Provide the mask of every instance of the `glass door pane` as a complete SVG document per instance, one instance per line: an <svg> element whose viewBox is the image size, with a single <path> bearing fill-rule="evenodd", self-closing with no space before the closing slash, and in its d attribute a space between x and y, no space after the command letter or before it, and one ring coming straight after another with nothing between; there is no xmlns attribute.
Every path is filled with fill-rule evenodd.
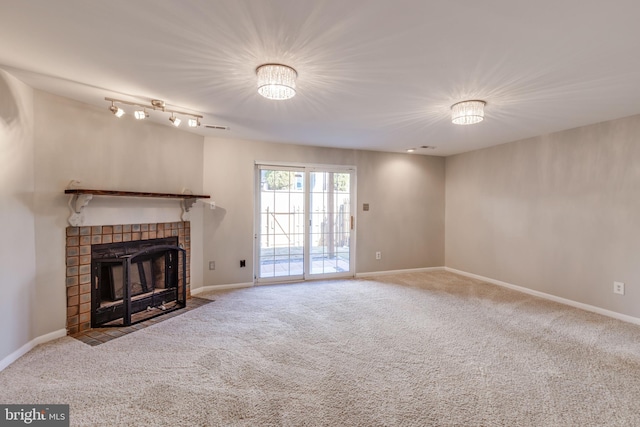
<svg viewBox="0 0 640 427"><path fill-rule="evenodd" d="M305 196L305 174L303 169L283 168L271 169L260 167L258 171L258 189L257 193L259 214L256 237L258 266L255 279L262 280L275 280L304 278Z"/></svg>
<svg viewBox="0 0 640 427"><path fill-rule="evenodd" d="M352 201L351 194L352 176L351 172L311 171L309 175L309 213L310 219L309 240L310 250L309 275L345 275L352 271L351 241L352 237Z"/></svg>

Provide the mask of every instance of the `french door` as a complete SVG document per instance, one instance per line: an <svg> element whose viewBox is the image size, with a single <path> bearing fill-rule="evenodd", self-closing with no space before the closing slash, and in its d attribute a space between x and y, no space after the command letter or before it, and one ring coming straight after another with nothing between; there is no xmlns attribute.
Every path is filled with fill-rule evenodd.
<svg viewBox="0 0 640 427"><path fill-rule="evenodd" d="M260 282L287 281L321 278L353 276L355 271L354 218L355 194L355 174L353 168L301 167L257 165L256 169L255 256L255 281Z"/></svg>

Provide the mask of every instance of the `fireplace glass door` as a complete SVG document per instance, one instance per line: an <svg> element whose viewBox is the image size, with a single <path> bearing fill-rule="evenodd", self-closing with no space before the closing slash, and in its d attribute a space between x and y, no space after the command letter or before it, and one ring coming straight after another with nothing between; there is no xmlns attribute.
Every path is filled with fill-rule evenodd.
<svg viewBox="0 0 640 427"><path fill-rule="evenodd" d="M92 297L92 327L128 325L184 306L186 301L185 287L180 282L185 283L184 268L185 260L183 250L177 246L177 237L113 244L92 245L93 292Z"/></svg>
<svg viewBox="0 0 640 427"><path fill-rule="evenodd" d="M152 260L146 260L133 264L130 272L131 290L131 295L136 296L153 290L160 287L164 288L164 283L155 283L152 273ZM108 270L110 278L110 286L104 286L108 292L112 301L122 300L123 296L123 266L120 264L111 266Z"/></svg>

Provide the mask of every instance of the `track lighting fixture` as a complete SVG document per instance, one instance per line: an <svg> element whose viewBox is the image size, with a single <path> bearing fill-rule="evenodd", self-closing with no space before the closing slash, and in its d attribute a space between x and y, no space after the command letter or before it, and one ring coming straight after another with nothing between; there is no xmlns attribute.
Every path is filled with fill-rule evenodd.
<svg viewBox="0 0 640 427"><path fill-rule="evenodd" d="M139 120L142 120L149 117L147 109L156 111L160 111L171 114L169 121L176 127L180 126L182 119L177 116L178 115L189 117L188 123L189 127L198 127L201 125L200 121L203 117L202 115L175 110L166 108L166 105L164 101L155 99L150 100L148 104L121 100L107 97L105 100L112 103L109 109L116 117L120 117L125 114L125 111L121 108L115 105L116 103L121 104L134 106L140 108L134 111L134 117Z"/></svg>
<svg viewBox="0 0 640 427"><path fill-rule="evenodd" d="M181 119L177 117L176 118L172 112L171 118L170 116L169 120L175 127L179 127L181 123Z"/></svg>
<svg viewBox="0 0 640 427"><path fill-rule="evenodd" d="M126 113L122 109L114 105L114 104L113 100L112 103L109 109L115 116L119 118L123 116Z"/></svg>

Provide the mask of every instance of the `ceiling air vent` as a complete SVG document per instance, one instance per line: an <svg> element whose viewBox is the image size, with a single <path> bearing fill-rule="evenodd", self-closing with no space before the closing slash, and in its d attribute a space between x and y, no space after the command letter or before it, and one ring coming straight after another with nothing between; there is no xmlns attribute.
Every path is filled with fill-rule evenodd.
<svg viewBox="0 0 640 427"><path fill-rule="evenodd" d="M230 128L229 126L213 125L205 125L203 126L210 129L221 130L230 130Z"/></svg>
<svg viewBox="0 0 640 427"><path fill-rule="evenodd" d="M435 149L438 147L434 146L428 146L424 145L426 146L422 146L419 148L426 149Z"/></svg>

